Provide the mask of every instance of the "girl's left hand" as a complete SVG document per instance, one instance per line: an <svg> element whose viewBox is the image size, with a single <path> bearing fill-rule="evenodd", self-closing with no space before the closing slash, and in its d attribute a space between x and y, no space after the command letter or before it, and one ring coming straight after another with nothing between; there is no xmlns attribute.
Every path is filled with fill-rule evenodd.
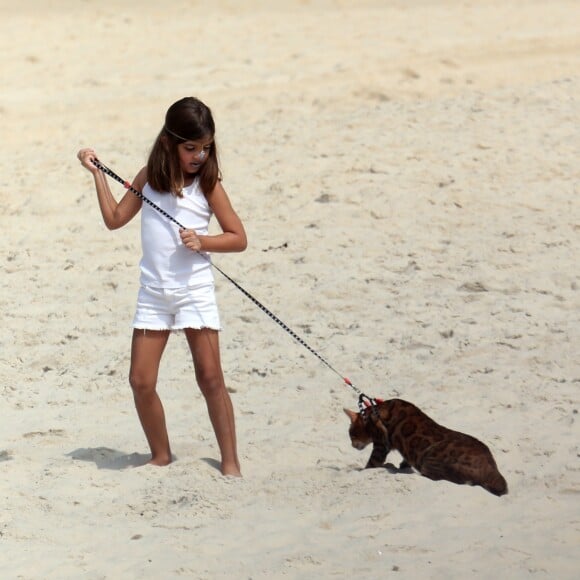
<svg viewBox="0 0 580 580"><path fill-rule="evenodd" d="M197 252L201 250L201 242L199 238L194 230L186 229L181 229L180 234L182 242L186 247L193 251Z"/></svg>

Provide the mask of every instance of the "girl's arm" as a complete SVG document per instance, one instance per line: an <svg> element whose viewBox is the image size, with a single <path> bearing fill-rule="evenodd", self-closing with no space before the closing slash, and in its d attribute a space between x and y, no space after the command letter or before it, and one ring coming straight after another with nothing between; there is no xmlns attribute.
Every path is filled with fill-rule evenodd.
<svg viewBox="0 0 580 580"><path fill-rule="evenodd" d="M228 196L220 182L218 181L213 191L207 196L208 202L222 230L222 234L212 235L198 235L192 230L184 230L180 232L183 243L189 248L194 251L218 252L222 253L229 252L240 252L245 250L247 246L247 239L244 227L241 220L232 206Z"/></svg>
<svg viewBox="0 0 580 580"><path fill-rule="evenodd" d="M83 166L89 170L93 175L100 209L102 214L103 220L107 228L111 230L117 229L125 225L137 214L141 207L143 201L128 190L118 203L110 191L108 182L105 175L92 163L92 159L96 158L96 153L91 149L81 149L77 155ZM146 168L143 168L135 178L132 185L140 192L146 182Z"/></svg>

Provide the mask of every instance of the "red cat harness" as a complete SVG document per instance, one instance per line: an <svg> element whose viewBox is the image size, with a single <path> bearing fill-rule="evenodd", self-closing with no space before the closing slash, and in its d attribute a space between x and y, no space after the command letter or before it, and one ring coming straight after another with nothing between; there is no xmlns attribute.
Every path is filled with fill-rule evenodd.
<svg viewBox="0 0 580 580"><path fill-rule="evenodd" d="M371 415L378 416L377 405L383 402L383 400L379 398L372 398L365 395L362 392L359 396L358 402L359 412L363 418L367 419ZM365 413L370 407L370 413Z"/></svg>

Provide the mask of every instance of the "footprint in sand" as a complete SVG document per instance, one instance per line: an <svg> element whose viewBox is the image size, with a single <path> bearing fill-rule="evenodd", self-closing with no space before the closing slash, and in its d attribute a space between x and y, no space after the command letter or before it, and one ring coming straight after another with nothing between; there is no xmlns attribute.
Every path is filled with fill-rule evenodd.
<svg viewBox="0 0 580 580"><path fill-rule="evenodd" d="M0 453L0 462L2 462L10 460L13 458L12 453L11 451L7 450L1 450Z"/></svg>
<svg viewBox="0 0 580 580"><path fill-rule="evenodd" d="M55 436L59 437L64 435L65 431L61 429L50 429L47 431L36 431L24 433L23 436L24 438L43 437Z"/></svg>

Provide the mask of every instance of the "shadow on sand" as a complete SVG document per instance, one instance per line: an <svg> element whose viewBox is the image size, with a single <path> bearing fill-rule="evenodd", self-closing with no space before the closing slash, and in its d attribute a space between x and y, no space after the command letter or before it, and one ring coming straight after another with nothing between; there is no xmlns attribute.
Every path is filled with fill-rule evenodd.
<svg viewBox="0 0 580 580"><path fill-rule="evenodd" d="M113 449L105 447L98 447L94 448L79 448L65 455L75 460L92 462L100 469L121 470L134 467L139 467L145 465L151 457L150 454L145 454L133 453L129 454Z"/></svg>
<svg viewBox="0 0 580 580"><path fill-rule="evenodd" d="M221 464L218 460L211 458L205 457L200 459L221 473Z"/></svg>

